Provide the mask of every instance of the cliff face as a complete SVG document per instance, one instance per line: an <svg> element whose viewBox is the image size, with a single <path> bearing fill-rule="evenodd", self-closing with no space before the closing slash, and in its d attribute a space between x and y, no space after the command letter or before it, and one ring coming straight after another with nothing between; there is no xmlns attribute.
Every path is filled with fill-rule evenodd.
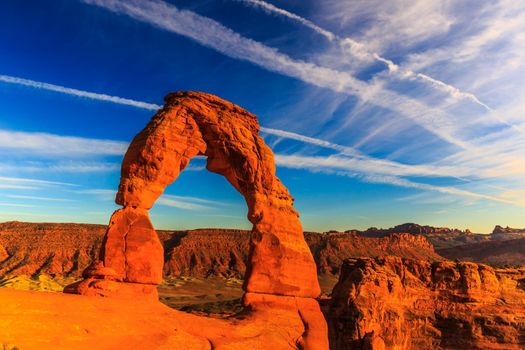
<svg viewBox="0 0 525 350"><path fill-rule="evenodd" d="M50 223L38 224L17 222L0 223L0 276L11 275L33 275L46 274L54 277L71 276L79 276L81 272L97 255L105 229L104 225L69 224Z"/></svg>
<svg viewBox="0 0 525 350"><path fill-rule="evenodd" d="M439 254L449 259L457 260L471 261L488 264L493 266L516 265L525 265L525 238L518 238L520 239L493 241L490 241L464 245L450 248L442 249L438 250Z"/></svg>
<svg viewBox="0 0 525 350"><path fill-rule="evenodd" d="M58 277L79 277L82 271L97 256L106 227L102 225L76 224L43 224L14 222L0 223L0 245L7 249L4 255L0 247L0 276L11 275L34 275L45 274ZM249 250L249 231L241 230L211 229L201 229L186 231L157 231L164 248L164 276L189 276L203 278L213 276L243 278ZM442 260L425 237L406 234L394 234L381 237L364 237L358 234L340 233L306 233L305 238L317 264L319 274L338 275L342 263L345 259L355 257L374 257L388 255L419 259Z"/></svg>
<svg viewBox="0 0 525 350"><path fill-rule="evenodd" d="M338 275L343 261L348 258L369 257L376 257L388 255L392 255L405 258L410 258L437 261L444 259L436 253L433 246L425 237L402 233L389 234L381 237L366 237L356 233L340 233L318 234L310 233L306 235L306 239L312 251L317 264L318 272L324 274Z"/></svg>
<svg viewBox="0 0 525 350"><path fill-rule="evenodd" d="M488 266L469 263L439 262L432 263L395 257L349 260L343 264L338 283L333 290L332 299L326 314L331 330L331 345L333 349L483 349L522 349L525 345L525 270L495 270Z"/></svg>
<svg viewBox="0 0 525 350"><path fill-rule="evenodd" d="M515 229L507 227L496 226L492 234L485 234L473 233L469 230L462 231L458 229L453 229L445 227L441 227L425 226L412 223L407 223L387 229L370 228L362 233L362 235L376 237L396 233L410 233L416 235L423 235L432 243L436 250L455 247L470 244L485 242L511 240L521 238L525 238L525 230Z"/></svg>

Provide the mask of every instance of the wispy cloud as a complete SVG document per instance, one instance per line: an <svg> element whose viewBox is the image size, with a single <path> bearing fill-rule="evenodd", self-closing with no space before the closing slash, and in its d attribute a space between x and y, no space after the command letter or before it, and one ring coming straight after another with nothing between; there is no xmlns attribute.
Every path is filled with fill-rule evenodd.
<svg viewBox="0 0 525 350"><path fill-rule="evenodd" d="M294 59L276 50L251 39L246 38L211 19L186 10L180 10L174 6L158 0L147 1L93 0L84 0L85 3L99 6L117 13L123 14L158 27L190 38L205 46L212 48L230 57L251 62L268 70L301 80L312 85L329 89L335 91L357 96L363 101L372 103L377 106L393 111L419 125L431 133L452 144L464 149L472 148L458 131L456 125L445 112L439 109L430 107L419 101L383 88L382 84L370 84L357 79L347 72L340 71L316 65L312 63Z"/></svg>
<svg viewBox="0 0 525 350"><path fill-rule="evenodd" d="M155 104L138 101L105 94L90 92L82 90L46 83L26 79L7 75L0 75L0 81L6 83L26 86L29 87L62 93L74 96L103 101L117 103L117 104L126 105L149 110L157 110L162 107Z"/></svg>
<svg viewBox="0 0 525 350"><path fill-rule="evenodd" d="M34 196L26 195L4 195L4 197L16 199L25 199L41 201L63 202L71 202L75 201L75 200L63 198L49 197Z"/></svg>
<svg viewBox="0 0 525 350"><path fill-rule="evenodd" d="M337 157L307 157L296 155L276 155L275 159L277 165L283 167L308 170L308 171L326 173L356 178L366 182L378 184L386 184L400 187L411 188L422 190L475 198L510 204L519 204L519 203L503 197L489 195L470 191L448 186L438 186L424 183L416 182L397 176L380 174L380 172L376 173L376 169L371 170L357 165L350 159L344 160ZM400 174L404 176L409 174Z"/></svg>
<svg viewBox="0 0 525 350"><path fill-rule="evenodd" d="M0 202L0 206L17 207L34 207L34 205L25 204L13 203L4 202Z"/></svg>
<svg viewBox="0 0 525 350"><path fill-rule="evenodd" d="M192 210L208 210L216 208L219 206L224 206L224 203L214 201L196 197L186 196L171 195L163 194L156 202L156 204L170 207L174 207L179 209Z"/></svg>
<svg viewBox="0 0 525 350"><path fill-rule="evenodd" d="M0 177L0 183L15 184L15 185L20 184L24 186L26 185L33 186L78 186L72 183L52 181L46 180L28 178L6 177Z"/></svg>
<svg viewBox="0 0 525 350"><path fill-rule="evenodd" d="M368 49L365 44L348 37L343 38L332 32L319 26L311 21L303 17L264 1L260 0L236 0L240 2L263 9L268 13L286 17L311 29L323 36L331 42L335 42L343 49L343 53L350 56L355 59L359 59L365 61L375 61L383 63L394 77L398 79L418 79L429 84L435 88L447 93L456 98L465 98L483 107L488 110L493 110L478 98L478 97L471 93L462 91L458 88L452 85L422 73L418 73L400 66L390 59L384 57L379 54Z"/></svg>
<svg viewBox="0 0 525 350"><path fill-rule="evenodd" d="M127 149L128 143L119 141L105 140L68 136L62 136L54 134L4 130L0 130L0 150L17 150L18 152L25 151L29 152L33 155L65 155L69 157L76 157L98 155L123 155Z"/></svg>
<svg viewBox="0 0 525 350"><path fill-rule="evenodd" d="M5 174L16 173L22 173L26 174L31 173L47 173L45 174L54 173L54 174L61 173L95 173L114 172L120 170L120 164L114 163L94 161L74 161L54 160L52 161L46 160L44 161L20 161L15 163L11 162L7 162L3 164L0 164L0 172Z"/></svg>

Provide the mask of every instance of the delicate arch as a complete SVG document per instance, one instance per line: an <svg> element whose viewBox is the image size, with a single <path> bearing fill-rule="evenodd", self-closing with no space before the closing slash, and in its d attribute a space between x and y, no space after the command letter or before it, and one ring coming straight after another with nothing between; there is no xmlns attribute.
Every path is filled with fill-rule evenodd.
<svg viewBox="0 0 525 350"><path fill-rule="evenodd" d="M131 143L123 161L119 189L116 202L124 207L112 221L102 252L105 267L112 267L124 282L157 283L161 277L163 256L159 252L155 238L144 232L152 229L147 212L169 184L173 182L194 156L207 155L207 169L224 176L244 197L248 207L248 218L253 225L249 257L244 287L246 292L307 297L317 297L320 293L314 260L305 241L298 214L293 207L293 199L286 188L275 175L274 155L259 134L259 125L255 116L240 107L210 94L191 92L176 92L165 97L165 105ZM141 245L150 244L146 254L138 246L129 251L129 234L136 238L142 235ZM137 232L137 225L141 227Z"/></svg>

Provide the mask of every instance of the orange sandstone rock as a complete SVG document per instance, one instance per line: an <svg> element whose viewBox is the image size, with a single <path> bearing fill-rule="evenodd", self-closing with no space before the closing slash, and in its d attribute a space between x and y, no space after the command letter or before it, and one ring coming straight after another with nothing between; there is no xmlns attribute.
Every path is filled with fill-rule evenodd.
<svg viewBox="0 0 525 350"><path fill-rule="evenodd" d="M109 226L102 246L101 257L106 267L110 267L116 271L119 280L130 282L149 284L158 284L162 282L162 271L164 262L163 247L150 221L147 211L144 209L129 207L118 210L111 217Z"/></svg>
<svg viewBox="0 0 525 350"><path fill-rule="evenodd" d="M248 207L248 218L253 224L250 253L245 281L245 291L252 292L305 297L317 297L320 292L314 260L305 242L298 214L293 207L293 199L285 187L275 175L275 166L272 152L259 135L259 125L255 116L235 105L210 94L188 92L178 92L167 96L165 105L131 143L122 165L121 181L116 202L129 210L148 210L168 185L172 183L193 157L200 155L207 155L207 169L222 175L244 196ZM134 258L130 259L127 249L123 256L118 254L124 244L123 236L126 231L126 223L115 223L116 229L110 227L104 255L105 265L112 267L121 275L126 274L126 280L151 283L154 279L149 270L141 277L131 265ZM110 240L114 230L116 239Z"/></svg>
<svg viewBox="0 0 525 350"><path fill-rule="evenodd" d="M523 349L525 345L525 292L521 286L524 274L509 275L509 271L499 271L487 266L470 263L444 261L432 263L395 257L347 260L343 265L339 281L334 288L328 316L332 334L331 345L335 349L397 349L401 350L418 349Z"/></svg>
<svg viewBox="0 0 525 350"><path fill-rule="evenodd" d="M209 340L212 349L293 349L316 350L328 349L327 326L315 297L320 294L315 262L304 238L302 227L289 192L276 176L273 154L259 134L259 125L255 116L239 107L212 95L192 92L178 92L167 96L165 105L133 140L123 160L120 183L116 202L124 207L113 214L103 242L100 256L103 263L93 265L85 271L85 280L66 287L65 292L96 296L111 296L129 299L144 296L143 301L157 299L153 288L162 281L163 249L147 213L167 186L173 182L194 156L207 155L207 169L224 176L245 198L248 208L248 218L253 225L244 285L247 313L244 317L222 327L220 335L214 336L212 330L203 326L207 321L201 319L185 326L188 333L197 334Z"/></svg>

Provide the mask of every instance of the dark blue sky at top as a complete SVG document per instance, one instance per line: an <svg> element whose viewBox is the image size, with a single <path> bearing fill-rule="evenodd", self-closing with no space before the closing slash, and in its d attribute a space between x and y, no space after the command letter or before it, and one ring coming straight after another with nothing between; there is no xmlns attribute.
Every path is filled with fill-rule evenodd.
<svg viewBox="0 0 525 350"><path fill-rule="evenodd" d="M256 114L262 126L296 132L349 146L357 139L378 127L377 121L382 114L381 107L358 117L360 127L339 128L357 103L357 97L327 90L265 69L243 60L231 58L187 38L80 1L9 1L3 1L0 13L0 74L158 104L162 104L164 96L170 91L191 90L213 93L237 104ZM306 229L316 230L389 225L410 221L445 225L447 220L459 226L469 225L459 214L435 218L440 203L415 205L403 198L419 194L421 190L363 181L356 174L344 175L279 167L278 174L294 196ZM142 109L0 82L0 130L40 133L129 142L145 125L153 113ZM85 196L81 191L117 189L119 170L103 172L17 171L17 164L47 164L57 161L53 155L29 156L25 153L4 152L4 160L8 170L0 170L0 175L74 183L79 192L52 187L32 195L66 198L73 204L64 206L64 202L46 203L11 198L15 190L0 190L0 203L7 203L0 218L43 221L42 217L48 213L51 221L105 222L114 206L111 199ZM241 35L265 44L297 60L317 62L319 53L329 49L331 44L320 35L297 24L234 1L169 1L174 5L213 19ZM221 177L204 171L187 171L168 189L167 194L196 197L227 204L203 213L161 206L154 208L153 217L159 227L248 226L243 200ZM408 140L430 147L446 147L441 140L432 140L417 124L400 130L398 137L387 138L360 148L369 155L383 158L405 146ZM335 152L314 146L265 135L266 140L276 153L326 156ZM319 5L312 1L280 1L279 5L309 19ZM101 162L119 164L120 156L109 156L86 160L73 157L59 162ZM376 64L356 74L356 78L366 81L385 68ZM421 179L422 183L449 186L461 184L457 179ZM403 161L409 164L419 162L425 155L418 153L416 145L414 152L406 152ZM334 31L341 27L326 21L325 27ZM32 207L10 207L9 202ZM191 164L204 165L204 160L193 160ZM337 101L332 109L329 101ZM352 31L347 27L344 34Z"/></svg>

